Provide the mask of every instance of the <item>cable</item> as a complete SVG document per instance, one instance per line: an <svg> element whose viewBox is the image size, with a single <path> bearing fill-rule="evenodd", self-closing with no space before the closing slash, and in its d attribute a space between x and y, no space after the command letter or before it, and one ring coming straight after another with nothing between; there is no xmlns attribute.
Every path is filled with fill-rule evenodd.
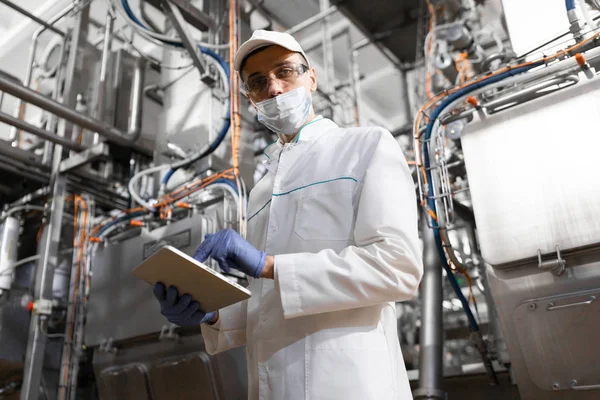
<svg viewBox="0 0 600 400"><path fill-rule="evenodd" d="M107 233L108 229L112 227L117 225L122 222L127 221L140 216L146 215L148 213L145 211L138 211L129 213L115 219L102 226L95 235L95 237L100 237L104 234Z"/></svg>
<svg viewBox="0 0 600 400"><path fill-rule="evenodd" d="M573 32L569 31L567 31L542 44L531 50L520 56L519 56L518 60L523 60L528 56L537 51L551 44L556 41L561 39L571 34ZM600 19L600 15L594 17L592 21L596 21ZM592 32L598 29L597 27L595 28L592 27L592 29L590 32ZM600 0L595 0L593 1L598 1L600 5ZM584 33L588 33L589 32L584 32Z"/></svg>
<svg viewBox="0 0 600 400"><path fill-rule="evenodd" d="M154 211L154 207L147 202L136 192L135 185L143 176L152 174L159 171L166 169L171 167L168 165L159 165L139 172L133 176L130 180L128 185L128 189L129 193L133 200L139 204L144 208L149 211Z"/></svg>

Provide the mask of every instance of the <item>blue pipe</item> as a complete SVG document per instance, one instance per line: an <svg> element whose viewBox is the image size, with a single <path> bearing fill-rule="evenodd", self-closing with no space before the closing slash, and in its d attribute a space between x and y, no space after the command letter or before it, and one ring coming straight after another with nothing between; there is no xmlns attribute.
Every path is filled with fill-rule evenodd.
<svg viewBox="0 0 600 400"><path fill-rule="evenodd" d="M542 64L541 62L510 70L464 88L448 96L432 113L428 122L425 133L425 139L423 143L424 161L427 179L432 183L432 178L430 168L430 162L427 143L431 136L435 122L445 108L449 106L453 101L473 91L490 84L527 71ZM463 294L457 281L449 266L445 253L437 222L432 217L432 222L437 249L444 269L447 275L452 287L460 301L467 316L471 330L477 332L479 328L468 302ZM428 204L430 209L437 215L432 184L428 187Z"/></svg>
<svg viewBox="0 0 600 400"><path fill-rule="evenodd" d="M565 0L566 10L569 11L573 10L577 7L576 6L575 0Z"/></svg>

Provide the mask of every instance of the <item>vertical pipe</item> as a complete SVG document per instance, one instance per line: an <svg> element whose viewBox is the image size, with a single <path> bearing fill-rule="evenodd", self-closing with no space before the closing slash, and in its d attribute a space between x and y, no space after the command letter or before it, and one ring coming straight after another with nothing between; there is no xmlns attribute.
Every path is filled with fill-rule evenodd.
<svg viewBox="0 0 600 400"><path fill-rule="evenodd" d="M141 135L143 103L144 95L144 88L146 65L146 61L141 57L136 59L133 73L130 100L129 104L130 116L128 124L127 135L131 141L135 141Z"/></svg>
<svg viewBox="0 0 600 400"><path fill-rule="evenodd" d="M419 387L413 393L415 399L436 399L445 400L446 396L442 389L443 371L443 325L442 302L443 298L442 273L442 267L438 256L433 231L427 227L427 216L423 212L421 220L421 231L423 242L423 249L424 272L421 284L421 301L422 307L420 337L419 370Z"/></svg>
<svg viewBox="0 0 600 400"><path fill-rule="evenodd" d="M332 38L329 21L331 17L327 16L323 18L321 25L322 27L323 53L323 65L325 73L326 83L324 90L327 94L332 95L334 92L335 82L333 47ZM320 12L326 12L330 7L329 0L319 0L320 8Z"/></svg>
<svg viewBox="0 0 600 400"><path fill-rule="evenodd" d="M370 44L370 40L368 38L364 38L353 45L350 49L349 71L353 95L354 107L354 118L356 126L360 126L360 106L361 102L360 85L360 70L358 62L358 51L364 47Z"/></svg>
<svg viewBox="0 0 600 400"><path fill-rule="evenodd" d="M114 18L108 11L107 14L105 24L103 44L101 59L99 82L97 113L96 117L98 120L105 121L105 102L106 104L105 94L107 90L107 83L108 67L110 56L114 23ZM94 140L94 144L97 144L98 134L95 134Z"/></svg>
<svg viewBox="0 0 600 400"><path fill-rule="evenodd" d="M402 94L403 98L401 100L404 107L404 112L406 117L406 121L404 126L410 126L411 124L412 109L410 99L407 75L407 70L404 68L400 69L402 88Z"/></svg>
<svg viewBox="0 0 600 400"><path fill-rule="evenodd" d="M49 210L48 223L43 232L39 250L40 258L36 271L34 294L34 301L39 303L48 301L52 299L52 287L54 271L56 267L58 250L60 241L66 189L66 177L58 172L63 153L63 147L57 144L54 148L54 157L52 161L52 171L50 184L52 191ZM41 327L47 322L48 315L33 312L31 316L21 395L21 400L38 400L47 338ZM79 15L73 17L73 33L65 75L66 79L63 92L63 99L67 107L75 107L76 95L73 85L73 78L77 72L77 66L85 64L77 57L81 57L80 46L86 42L89 12L89 4L81 9ZM65 136L67 125L66 120L61 120L57 134L61 137Z"/></svg>
<svg viewBox="0 0 600 400"><path fill-rule="evenodd" d="M360 74L358 62L358 50L351 50L350 57L350 73L351 81L353 96L353 100L354 118L355 126L360 126L360 115L359 111L360 99Z"/></svg>

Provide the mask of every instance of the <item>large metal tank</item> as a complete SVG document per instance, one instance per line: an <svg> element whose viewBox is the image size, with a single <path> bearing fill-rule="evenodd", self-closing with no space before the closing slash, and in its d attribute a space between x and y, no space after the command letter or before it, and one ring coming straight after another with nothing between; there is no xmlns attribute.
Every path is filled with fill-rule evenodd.
<svg viewBox="0 0 600 400"><path fill-rule="evenodd" d="M579 83L525 103L476 120L467 126L461 139L463 147L478 235L492 293L508 348L513 372L523 399L600 399L600 348L597 344L597 333L600 328L600 170L597 165L597 153L600 143L597 126L600 113L600 77L588 80L581 76Z"/></svg>

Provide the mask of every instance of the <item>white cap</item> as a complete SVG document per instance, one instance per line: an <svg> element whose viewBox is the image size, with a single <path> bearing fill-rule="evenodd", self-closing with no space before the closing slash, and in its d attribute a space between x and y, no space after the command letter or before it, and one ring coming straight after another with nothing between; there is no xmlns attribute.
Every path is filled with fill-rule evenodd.
<svg viewBox="0 0 600 400"><path fill-rule="evenodd" d="M250 39L243 43L239 48L234 59L234 69L239 72L245 58L253 51L262 47L273 45L280 46L294 52L300 53L305 58L310 68L310 64L307 57L299 43L289 34L283 32L279 32L262 30L255 30Z"/></svg>

